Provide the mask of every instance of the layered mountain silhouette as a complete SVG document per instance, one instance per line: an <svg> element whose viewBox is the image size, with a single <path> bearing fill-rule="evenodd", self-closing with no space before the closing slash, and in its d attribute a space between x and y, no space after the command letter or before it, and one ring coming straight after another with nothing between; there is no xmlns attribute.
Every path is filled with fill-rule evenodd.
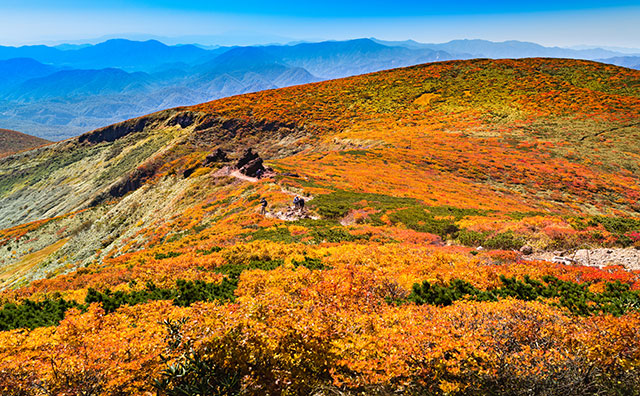
<svg viewBox="0 0 640 396"><path fill-rule="evenodd" d="M640 56L618 56L614 57L605 59L600 59L601 62L608 63L624 67L635 69L640 69Z"/></svg>
<svg viewBox="0 0 640 396"><path fill-rule="evenodd" d="M87 130L169 107L194 104L228 96L295 85L429 62L453 59L521 57L539 56L596 59L629 67L637 65L633 57L620 58L616 52L604 50L577 50L544 47L536 44L513 41L498 43L481 40L459 40L441 44L425 44L414 42L386 42L372 39L248 47L224 47L206 49L193 45L167 45L155 40L140 42L114 38L100 44L59 47L36 46L0 47L0 127L21 130L52 140L59 140L77 135Z"/></svg>
<svg viewBox="0 0 640 396"><path fill-rule="evenodd" d="M594 49L574 49L555 47L547 47L534 43L517 41L513 40L501 42L494 42L476 39L472 40L467 39L465 40L454 40L446 43L438 44L422 44L414 42L400 42L397 44L406 46L410 48L426 48L454 53L467 54L473 57L498 58L552 57L557 58L592 59L606 58L620 55L617 52L598 48Z"/></svg>

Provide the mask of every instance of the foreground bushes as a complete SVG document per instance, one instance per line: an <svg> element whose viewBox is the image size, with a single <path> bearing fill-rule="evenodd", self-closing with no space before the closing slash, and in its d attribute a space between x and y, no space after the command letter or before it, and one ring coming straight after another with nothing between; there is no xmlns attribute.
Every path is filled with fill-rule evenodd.
<svg viewBox="0 0 640 396"><path fill-rule="evenodd" d="M185 302L144 300L148 297L166 297L162 288L148 285L113 298L118 292L96 291L91 295L104 301L87 305L86 310L70 309L58 326L0 332L0 394L48 395L53 394L121 396L148 392L161 395L229 394L256 395L404 394L427 395L577 395L588 394L635 395L640 387L640 313L634 309L624 309L618 317L593 308L587 316L571 314L561 303L563 299L576 306L583 296L587 307L608 307L607 303L632 308L637 294L636 274L616 269L571 267L534 262L492 261L490 251L473 257L449 248L408 247L400 244L332 246L315 249L300 245L258 243L225 249L225 264L208 267L234 283L233 299L217 298L224 290L189 280L168 289ZM387 301L406 301L414 282L428 278L430 287L419 284L424 302L396 304ZM107 314L109 298L120 307ZM139 298L137 305L128 303Z"/></svg>
<svg viewBox="0 0 640 396"><path fill-rule="evenodd" d="M636 311L620 316L575 317L543 303L512 300L493 302L458 301L444 307L410 304L384 304L384 294L366 271L338 271L328 276L328 272L278 269L268 272L250 273L247 288L239 289L236 304L198 303L183 308L164 301L123 307L109 315L95 303L84 313L73 309L57 328L42 328L29 332L0 332L0 389L5 394L62 394L120 395L153 392L162 395L216 395L399 394L432 395L594 394L635 395L640 387L640 316Z"/></svg>
<svg viewBox="0 0 640 396"><path fill-rule="evenodd" d="M238 285L240 275L244 270L256 269L271 270L283 264L281 260L271 261L259 261L255 260L247 264L228 264L216 269L216 272L226 275L220 282L205 282L201 280L188 281L181 279L176 280L176 288L158 288L153 282L148 282L144 289L126 292L122 291L113 292L107 288L103 292L89 287L85 300L85 305L61 299L46 299L40 302L26 300L19 304L11 303L4 305L0 310L0 331L22 328L33 328L57 325L63 319L67 309L74 308L86 310L89 304L100 303L106 313L110 313L124 305L135 305L157 300L172 300L176 306L187 306L200 301L231 301L235 299L234 293ZM312 259L307 260L294 264L314 268L323 269L322 263Z"/></svg>

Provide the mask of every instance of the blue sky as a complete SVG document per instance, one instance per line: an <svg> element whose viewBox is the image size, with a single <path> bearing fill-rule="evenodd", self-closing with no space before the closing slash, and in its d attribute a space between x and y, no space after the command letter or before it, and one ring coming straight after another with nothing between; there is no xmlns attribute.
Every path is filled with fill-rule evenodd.
<svg viewBox="0 0 640 396"><path fill-rule="evenodd" d="M170 37L207 37L244 37L248 40L265 41L340 39L371 37L392 40L412 39L423 42L442 42L460 38L481 38L495 41L512 40L534 41L546 45L570 46L580 44L610 46L640 47L640 0L579 1L541 0L531 2L507 1L416 1L394 0L342 1L334 0L318 2L298 1L132 0L0 0L0 44L17 45L21 44L79 40L108 36L143 34Z"/></svg>

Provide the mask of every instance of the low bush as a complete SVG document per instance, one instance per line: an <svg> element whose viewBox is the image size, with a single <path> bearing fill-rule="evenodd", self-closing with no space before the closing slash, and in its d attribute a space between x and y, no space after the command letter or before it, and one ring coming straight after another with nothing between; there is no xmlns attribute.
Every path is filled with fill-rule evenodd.
<svg viewBox="0 0 640 396"><path fill-rule="evenodd" d="M500 275L502 285L498 288L486 290L480 290L468 282L456 279L444 284L432 284L427 281L414 284L408 300L418 304L427 304L441 306L451 305L455 301L465 299L480 301L497 301L504 298L511 298L527 301L555 299L549 304L562 307L577 315L587 316L597 314L610 314L619 316L632 309L640 309L640 291L631 290L629 285L618 281L606 283L604 292L598 293L589 291L589 283L579 283L564 281L552 276L546 276L540 281L532 279L528 276L521 280Z"/></svg>
<svg viewBox="0 0 640 396"><path fill-rule="evenodd" d="M36 302L28 300L18 304L14 303L5 304L0 310L0 331L10 330L20 328L27 328L32 329L38 327L44 327L56 325L64 318L64 314L68 309L81 306L73 301L67 301L59 298L57 299L46 299L42 301Z"/></svg>

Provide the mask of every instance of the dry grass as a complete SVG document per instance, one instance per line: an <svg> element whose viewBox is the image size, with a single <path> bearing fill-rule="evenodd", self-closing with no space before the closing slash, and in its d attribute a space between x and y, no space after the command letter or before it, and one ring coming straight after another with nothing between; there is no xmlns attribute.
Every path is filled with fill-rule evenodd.
<svg viewBox="0 0 640 396"><path fill-rule="evenodd" d="M35 267L67 243L69 239L65 238L38 251L29 254L25 256L19 261L4 268L0 269L0 282L4 283L11 280L25 275L31 271Z"/></svg>

